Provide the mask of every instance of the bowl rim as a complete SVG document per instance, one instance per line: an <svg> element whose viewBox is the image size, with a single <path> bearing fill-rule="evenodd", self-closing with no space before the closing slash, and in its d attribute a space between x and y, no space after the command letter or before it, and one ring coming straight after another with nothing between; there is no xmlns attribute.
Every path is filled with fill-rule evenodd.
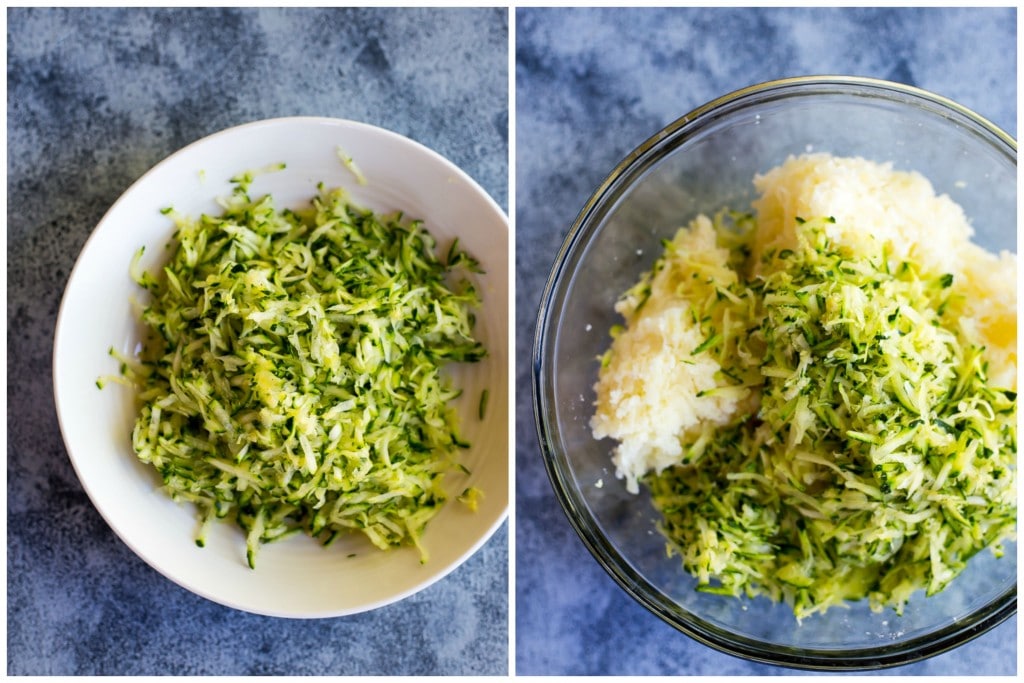
<svg viewBox="0 0 1024 683"><path fill-rule="evenodd" d="M559 471L550 434L553 430L545 413L546 399L543 373L555 291L565 275L567 258L587 234L591 219L620 182L652 150L673 138L675 147L689 139L686 133L727 106L737 106L752 96L761 96L774 91L790 91L808 88L834 88L834 92L849 93L850 89L894 97L911 98L958 115L990 136L1016 159L1017 141L985 117L948 98L917 87L871 77L840 75L812 75L775 79L741 88L707 102L668 124L628 153L595 189L577 215L556 254L539 300L531 357L532 393L535 429L547 475L564 514L592 556L626 593L663 621L701 643L724 653L754 661L806 670L858 671L883 669L912 663L946 652L985 633L1016 614L1016 583L987 605L966 618L931 634L894 644L848 650L779 647L733 634L699 620L682 620L651 597L658 593L643 576L631 569L627 561L581 520L566 474ZM582 515L593 521L588 512Z"/></svg>
<svg viewBox="0 0 1024 683"><path fill-rule="evenodd" d="M475 200L499 218L503 234L510 238L508 214L484 186L450 158L418 140L385 127L354 119L313 115L287 115L245 121L206 133L162 156L148 166L125 187L94 224L78 252L61 295L52 336L53 345L50 362L54 409L62 444L79 484L92 506L116 538L141 561L160 575L195 595L227 608L262 616L289 619L326 619L343 617L380 609L414 596L448 577L482 549L508 520L510 508L510 489L506 486L492 496L499 504L492 517L476 537L468 541L451 561L407 587L381 598L351 606L325 605L315 611L291 611L269 608L259 604L244 604L213 593L202 586L183 580L179 573L159 564L136 544L89 484L81 455L74 455L80 448L72 443L65 425L67 412L72 408L65 404L63 386L65 379L59 368L62 340L70 335L65 322L70 291L78 273L84 268L85 255L99 241L102 230L130 196L165 169L213 142L255 131L291 126L315 126L392 140L444 169L472 192ZM494 343L505 346L505 355L509 352L507 330L495 336ZM511 471L511 458L507 456L507 463L495 471L504 471L500 479L507 479Z"/></svg>

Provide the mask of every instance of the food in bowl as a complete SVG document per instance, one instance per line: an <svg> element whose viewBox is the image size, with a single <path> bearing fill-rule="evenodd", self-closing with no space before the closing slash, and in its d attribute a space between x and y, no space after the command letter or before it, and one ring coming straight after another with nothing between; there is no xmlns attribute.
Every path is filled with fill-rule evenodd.
<svg viewBox="0 0 1024 683"><path fill-rule="evenodd" d="M914 592L938 593L962 571L970 557L987 548L998 554L1016 532L1016 256L990 253L971 242L972 230L960 208L946 196L937 196L925 177L859 158L806 153L754 179L758 196L749 214L725 210L712 217L700 216L664 243L665 253L615 305L624 319L601 361L591 428L595 439L614 439L613 464L629 492L648 487L668 549L697 580L698 590L732 596L761 595L790 604L798 620L852 600L868 600L872 608L902 610Z"/></svg>
<svg viewBox="0 0 1024 683"><path fill-rule="evenodd" d="M480 361L487 352L472 330L480 297L467 277L479 264L453 240L443 254L421 221L395 214L379 215L352 202L344 189L319 187L308 209L278 209L271 195L250 196L251 172L235 178L233 193L221 200L223 213L195 218L167 210L176 228L168 259L155 274L134 266L133 277L150 295L139 316L147 332L137 359L122 357L122 379L137 390L139 409L131 442L138 459L158 470L165 491L176 501L194 503L201 517L195 543L205 545L207 527L214 519L233 519L246 533L246 562L255 569L258 547L301 531L329 545L340 533L361 532L379 549L413 544L425 562L429 554L419 541L426 526L446 501L443 475L461 467L457 454L465 446L451 401L460 393L442 371L448 363ZM468 489L460 495L471 507L477 492Z"/></svg>

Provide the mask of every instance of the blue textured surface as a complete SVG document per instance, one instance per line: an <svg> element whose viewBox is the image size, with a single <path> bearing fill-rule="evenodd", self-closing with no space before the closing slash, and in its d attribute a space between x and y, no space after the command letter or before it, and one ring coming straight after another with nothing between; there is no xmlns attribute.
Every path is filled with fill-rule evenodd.
<svg viewBox="0 0 1024 683"><path fill-rule="evenodd" d="M8 521L7 665L9 675L136 674L505 674L508 670L508 533L506 525L466 564L432 587L395 605L352 617L316 621L272 619L230 610L191 594L151 570L114 536L81 489L62 444L53 406L50 361L55 320L63 288L82 245L104 212L133 181L171 152L210 133L247 121L281 116L312 115L356 119L396 131L439 151L473 176L501 206L507 208L508 106L508 10L490 9L268 10L92 10L14 9L8 11Z"/></svg>
<svg viewBox="0 0 1024 683"><path fill-rule="evenodd" d="M1016 136L1016 13L1014 9L559 9L521 8L516 11L516 287L517 373L516 616L516 673L521 674L609 674L786 675L800 672L747 662L712 650L673 630L626 595L587 552L560 509L543 468L536 437L530 395L530 357L538 300L554 256L581 206L606 175L631 149L667 124L701 104L739 88L780 77L830 73L879 77L918 86L961 102ZM1015 674L1017 632L1015 616L987 634L950 653L888 671L892 674Z"/></svg>

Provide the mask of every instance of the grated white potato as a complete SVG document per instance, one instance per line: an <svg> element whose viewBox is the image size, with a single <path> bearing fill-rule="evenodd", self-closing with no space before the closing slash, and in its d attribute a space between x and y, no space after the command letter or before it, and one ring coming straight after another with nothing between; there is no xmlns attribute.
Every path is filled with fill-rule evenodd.
<svg viewBox="0 0 1024 683"><path fill-rule="evenodd" d="M691 436L705 426L726 424L735 414L749 410L750 393L705 394L726 383L717 375L722 365L713 355L692 352L706 340L692 316L692 301L714 293L714 284L726 285L737 280L737 274L727 263L729 251L716 245L716 231L708 217L700 216L686 229L679 231L670 247L673 257L649 279L650 293L642 307L635 287L615 305L628 326L613 342L608 365L602 369L600 382L596 385L598 409L590 422L595 438L611 437L619 441L613 458L620 478L624 477L629 492L638 492L638 478L648 471L659 471L682 460L681 436Z"/></svg>

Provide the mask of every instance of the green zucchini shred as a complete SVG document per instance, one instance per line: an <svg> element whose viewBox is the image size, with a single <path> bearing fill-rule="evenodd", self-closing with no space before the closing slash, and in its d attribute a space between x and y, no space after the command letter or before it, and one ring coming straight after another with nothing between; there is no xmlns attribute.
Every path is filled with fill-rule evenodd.
<svg viewBox="0 0 1024 683"><path fill-rule="evenodd" d="M489 399L489 390L485 388L481 392L478 407L478 419L481 421L485 420L487 407Z"/></svg>
<svg viewBox="0 0 1024 683"><path fill-rule="evenodd" d="M956 321L945 315L946 301L958 294L951 275L921 273L913 263L890 269L883 246L870 253L852 253L829 242L822 227L833 218L797 218L798 248L765 256L776 261L768 274L747 280L732 293L757 305L745 308L728 299L705 299L694 304L706 318L747 315L748 319L723 330L719 342L723 372L749 378L751 348L760 360L759 392L760 408L722 427L707 429L685 447L685 463L646 476L642 483L649 489L670 554L679 556L685 569L697 578L698 590L730 596L763 596L789 604L798 620L848 601L867 599L875 612L888 608L900 615L914 591L937 594L964 569L969 558L986 548L999 557L1016 532L1016 392L988 384L983 350L969 345L959 336ZM717 218L723 242L736 236ZM736 264L744 260L735 241Z"/></svg>
<svg viewBox="0 0 1024 683"><path fill-rule="evenodd" d="M138 459L158 470L167 493L176 501L195 503L201 516L195 542L202 548L212 520L231 519L246 532L246 560L254 568L259 546L302 531L328 545L340 533L362 533L381 550L404 544L417 547L424 563L429 556L420 539L427 524L445 503L444 474L459 470L457 451L469 445L461 438L452 401L459 393L441 370L449 363L480 361L487 351L474 334L474 312L481 300L466 275L480 269L473 258L453 245L446 262L439 261L436 242L419 220L405 220L401 214L379 215L353 204L344 190L319 188L308 209L277 210L271 196L249 197L252 172L234 177L235 190L222 201L223 214L194 219L166 210L177 226L169 260L155 275L138 269L140 250L132 264L133 277L152 297L140 315L148 331L140 366L121 371L137 387L139 408L131 440Z"/></svg>

